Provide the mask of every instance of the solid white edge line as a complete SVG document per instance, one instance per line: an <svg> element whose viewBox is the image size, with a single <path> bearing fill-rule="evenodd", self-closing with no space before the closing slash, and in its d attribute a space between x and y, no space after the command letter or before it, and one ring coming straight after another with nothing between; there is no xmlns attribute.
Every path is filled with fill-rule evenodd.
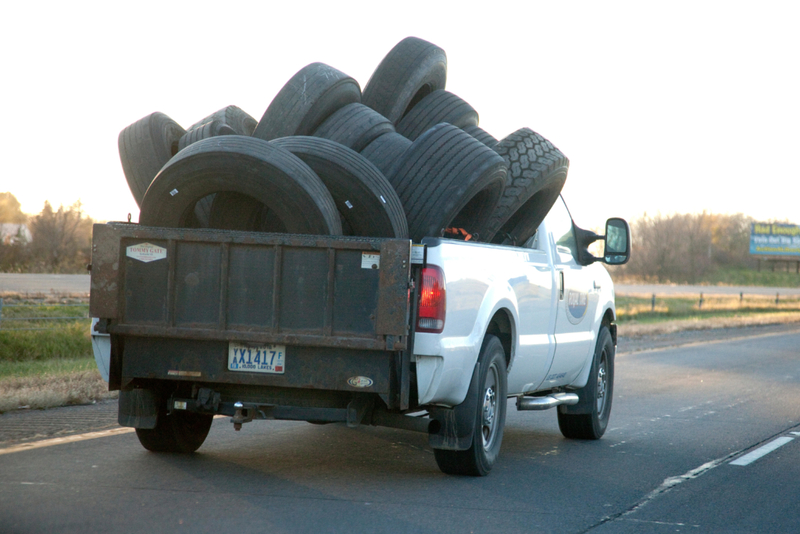
<svg viewBox="0 0 800 534"><path fill-rule="evenodd" d="M735 460L730 462L730 465L743 466L749 465L764 456L784 445L792 441L795 438L787 437L779 437L757 449Z"/></svg>
<svg viewBox="0 0 800 534"><path fill-rule="evenodd" d="M60 438L56 438L22 444L3 449L0 449L0 455L10 454L19 452L57 445L76 442L134 432L135 428L125 427L121 427L114 429L75 435Z"/></svg>

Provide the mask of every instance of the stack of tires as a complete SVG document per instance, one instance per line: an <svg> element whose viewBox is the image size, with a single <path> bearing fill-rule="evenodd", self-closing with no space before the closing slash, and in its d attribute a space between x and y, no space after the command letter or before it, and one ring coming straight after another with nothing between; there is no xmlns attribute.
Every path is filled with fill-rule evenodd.
<svg viewBox="0 0 800 534"><path fill-rule="evenodd" d="M139 223L151 226L218 229L303 234L409 238L418 243L425 236L468 238L497 243L522 244L532 235L559 194L567 177L568 159L547 140L526 127L499 141L479 127L478 114L466 101L445 90L447 63L445 52L436 45L411 36L398 43L381 62L362 91L355 79L322 62L304 67L287 82L258 121L236 106L227 106L185 129L162 113L156 112L124 128L119 137L119 152L126 179L140 210Z"/></svg>

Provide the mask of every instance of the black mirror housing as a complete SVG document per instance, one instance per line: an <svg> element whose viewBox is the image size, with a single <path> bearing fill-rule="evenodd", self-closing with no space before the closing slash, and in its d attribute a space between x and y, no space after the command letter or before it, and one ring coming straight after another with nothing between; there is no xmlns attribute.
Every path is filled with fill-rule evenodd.
<svg viewBox="0 0 800 534"><path fill-rule="evenodd" d="M598 235L592 232L580 228L572 223L577 242L577 260L580 265L589 265L597 261L610 265L621 265L627 263L630 258L631 246L631 233L629 224L623 218L611 218L606 221L605 235ZM603 256L599 258L592 255L588 250L589 245L598 240L605 240Z"/></svg>

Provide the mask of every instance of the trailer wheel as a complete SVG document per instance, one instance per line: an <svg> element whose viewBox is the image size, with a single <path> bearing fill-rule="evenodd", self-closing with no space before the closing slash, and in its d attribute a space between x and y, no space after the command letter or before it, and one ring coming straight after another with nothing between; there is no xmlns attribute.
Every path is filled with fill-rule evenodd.
<svg viewBox="0 0 800 534"><path fill-rule="evenodd" d="M149 185L160 170L178 150L178 144L180 139L186 132L179 124L161 112L155 112L125 127L120 133L118 139L118 147L122 168L131 192L137 204L141 207L142 200Z"/></svg>
<svg viewBox="0 0 800 534"><path fill-rule="evenodd" d="M301 160L286 150L257 138L229 135L199 141L189 146L171 159L154 180L143 200L139 223L145 225L178 228L186 227L192 218L197 201L209 195L227 192L240 194L251 198L267 207L291 234L341 235L341 221L333 199L320 178Z"/></svg>
<svg viewBox="0 0 800 534"><path fill-rule="evenodd" d="M397 123L397 132L413 141L430 128L440 123L448 123L460 128L478 125L478 113L471 105L456 95L445 90L437 90L428 95L421 100Z"/></svg>
<svg viewBox="0 0 800 534"><path fill-rule="evenodd" d="M594 440L601 438L605 432L608 424L613 399L614 365L615 348L611 335L607 326L603 325L600 329L588 382L578 393L580 399L578 405L583 405L589 408L589 413L568 413L568 406L562 406L558 407L558 418L559 428L565 438L575 439Z"/></svg>
<svg viewBox="0 0 800 534"><path fill-rule="evenodd" d="M393 188L383 174L371 163L357 152L334 141L318 137L292 136L274 140L270 143L291 152L305 163L318 175L329 191L351 235L360 236L408 238L408 226L401 202Z"/></svg>
<svg viewBox="0 0 800 534"><path fill-rule="evenodd" d="M545 138L528 128L522 128L503 139L493 149L504 158L509 168L504 194L490 220L484 238L495 243L520 245L533 235L559 195L566 181L569 162L567 158Z"/></svg>
<svg viewBox="0 0 800 534"><path fill-rule="evenodd" d="M334 68L322 63L312 63L297 72L284 86L275 97L267 109L253 132L253 136L267 141L291 135L310 135L333 113L347 104L361 102L361 90L356 80Z"/></svg>
<svg viewBox="0 0 800 534"><path fill-rule="evenodd" d="M439 124L419 137L396 161L389 178L404 206L409 226L409 237L418 242L426 236L441 237L448 227L464 228L471 235L480 234L494 211L505 187L506 165L499 155L460 129L448 124Z"/></svg>
<svg viewBox="0 0 800 534"><path fill-rule="evenodd" d="M503 437L507 403L507 370L505 353L499 338L488 334L483 343L479 357L479 383L475 424L471 447L463 451L434 449L435 458L441 471L448 474L479 476L486 476L492 468L498 457Z"/></svg>
<svg viewBox="0 0 800 534"><path fill-rule="evenodd" d="M196 451L204 442L209 432L214 416L175 410L171 414L167 413L166 401L162 401L159 411L155 429L136 429L137 437L144 448L153 452L191 453Z"/></svg>
<svg viewBox="0 0 800 534"><path fill-rule="evenodd" d="M415 37L408 37L399 42L383 59L370 78L363 91L362 102L390 120L395 125L420 100L434 91L445 88L447 71L447 58L444 50L431 43Z"/></svg>

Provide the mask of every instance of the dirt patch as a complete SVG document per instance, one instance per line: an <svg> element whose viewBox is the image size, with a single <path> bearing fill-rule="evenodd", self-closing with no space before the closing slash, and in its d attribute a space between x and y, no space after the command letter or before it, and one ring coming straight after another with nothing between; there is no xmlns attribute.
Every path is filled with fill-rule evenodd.
<svg viewBox="0 0 800 534"><path fill-rule="evenodd" d="M0 380L0 413L22 408L41 409L70 405L86 404L118 397L118 392L109 392L107 383L103 381L98 371L92 371L82 371L52 376L11 377Z"/></svg>

